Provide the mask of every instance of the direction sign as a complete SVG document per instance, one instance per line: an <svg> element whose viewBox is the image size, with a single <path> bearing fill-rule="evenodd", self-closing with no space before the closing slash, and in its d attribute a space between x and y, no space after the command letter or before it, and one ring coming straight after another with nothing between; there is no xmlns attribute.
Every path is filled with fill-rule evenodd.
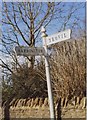
<svg viewBox="0 0 87 120"><path fill-rule="evenodd" d="M40 47L32 47L32 48L21 46L22 47L17 46L16 45L15 50L17 54L17 55L26 56L33 56L44 55L45 53L45 52L44 48Z"/></svg>
<svg viewBox="0 0 87 120"><path fill-rule="evenodd" d="M62 32L59 32L50 36L46 37L46 45L49 45L54 44L58 42L59 42L70 39L71 30L69 29Z"/></svg>

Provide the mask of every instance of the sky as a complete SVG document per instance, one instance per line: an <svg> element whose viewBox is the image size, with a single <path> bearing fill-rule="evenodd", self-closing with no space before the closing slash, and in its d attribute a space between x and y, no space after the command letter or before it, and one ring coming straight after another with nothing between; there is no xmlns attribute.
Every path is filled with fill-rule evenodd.
<svg viewBox="0 0 87 120"><path fill-rule="evenodd" d="M67 16L67 15L70 11L70 7L72 4L78 6L78 5L79 3L80 5L79 8L75 14L73 15L75 16L72 16L66 28L67 29L72 29L72 24L74 20L75 17L77 17L81 19L83 21L85 18L85 8L81 8L80 6L82 6L82 4L84 5L85 5L85 3L81 3L81 5L80 3L77 2L78 3L67 2L66 1L66 5L65 8L62 8L66 10L69 9L68 11L63 14L66 16ZM61 30L62 32L61 25L64 21L64 19L55 19L53 22L46 27L46 31L48 35L48 36L57 33L55 32L59 32L61 28ZM37 41L40 41L36 43L36 46L42 46L42 43L41 34ZM78 19L78 23L83 29L85 26L82 21L81 23ZM2 27L0 26L2 29L6 31L7 27L6 26ZM21 25L23 30L23 25L20 21L20 27ZM0 9L2 5L1 2L0 0L0 2ZM24 43L22 42L20 43L24 45ZM20 37L19 37L20 39L22 38ZM2 18L1 16L0 19ZM3 58L2 54L1 55ZM44 8L45 10L45 7ZM77 29L78 31L78 28Z"/></svg>
<svg viewBox="0 0 87 120"><path fill-rule="evenodd" d="M86 4L84 3L78 3L66 2L65 4L67 5L63 6L65 7L61 9L65 10L65 13L62 14L62 16L67 16L69 13L71 8L70 7L70 6L75 5L76 7L80 7L79 8L74 15L72 15L71 19L70 19L66 28L67 29L72 29L72 25L75 19L75 17L77 17L82 20L86 19L85 18L85 8L81 8L83 4L84 5ZM46 29L47 34L50 35L60 31L60 30L63 31L63 27L61 28L62 23L65 22L66 19L62 18L64 19L56 19L47 26ZM19 26L23 26L21 27L23 31L25 27L26 26L22 24L24 23L20 21L19 24ZM84 24L78 20L78 22L79 26L84 27ZM11 29L8 29L7 28L9 27L6 27L6 24L5 26L1 28L4 30L6 30L6 29L8 30L7 31ZM25 44L23 43L22 43L23 41L22 42L20 35L19 37L21 41L22 44ZM44 5L44 11L46 9ZM38 37L38 40L39 41L42 41L40 40L39 39ZM11 10L11 5L10 8ZM41 15L40 17L42 17ZM6 31L4 32L6 33ZM11 35L12 37L12 34Z"/></svg>

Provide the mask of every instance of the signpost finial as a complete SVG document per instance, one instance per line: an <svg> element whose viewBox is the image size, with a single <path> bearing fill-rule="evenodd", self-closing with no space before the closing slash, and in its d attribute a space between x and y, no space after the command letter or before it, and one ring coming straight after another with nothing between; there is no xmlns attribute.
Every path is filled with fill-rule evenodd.
<svg viewBox="0 0 87 120"><path fill-rule="evenodd" d="M41 34L42 32L41 36L42 38L47 36L46 31L46 30L43 25L41 28Z"/></svg>
<svg viewBox="0 0 87 120"><path fill-rule="evenodd" d="M46 32L46 28L45 30L44 26L41 27L41 32Z"/></svg>

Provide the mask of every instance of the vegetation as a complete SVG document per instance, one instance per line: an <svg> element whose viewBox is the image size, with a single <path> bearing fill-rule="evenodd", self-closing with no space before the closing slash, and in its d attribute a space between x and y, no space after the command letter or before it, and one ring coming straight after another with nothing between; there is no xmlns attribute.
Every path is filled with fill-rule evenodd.
<svg viewBox="0 0 87 120"><path fill-rule="evenodd" d="M53 91L55 97L67 97L71 98L74 96L80 96L82 97L86 95L86 88L85 90L86 84L86 72L85 49L85 40L81 40L75 41L76 40L69 42L63 42L56 44L58 45L53 46L55 51L55 54L50 56L49 60L50 62L50 70L52 83ZM33 69L28 67L24 65L22 65L21 70L19 67L18 70L14 73L16 74L11 74L9 83L7 84L4 83L6 82L3 82L3 100L7 100L7 96L9 96L14 93L16 98L20 98L37 97L47 97L47 85L45 76L45 72L44 61L40 61Z"/></svg>
<svg viewBox="0 0 87 120"><path fill-rule="evenodd" d="M64 97L68 97L70 98L74 96L81 96L81 97L86 95L86 62L85 45L85 41L84 39L82 40L76 40L76 41L74 40L70 42L62 42L55 46L55 55L51 57L51 74L53 83L53 87L55 92L55 95L59 97L59 96Z"/></svg>

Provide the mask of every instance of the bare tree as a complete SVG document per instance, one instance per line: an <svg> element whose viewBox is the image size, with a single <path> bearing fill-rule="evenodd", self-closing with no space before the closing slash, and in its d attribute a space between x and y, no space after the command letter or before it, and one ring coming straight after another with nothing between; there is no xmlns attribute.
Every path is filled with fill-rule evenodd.
<svg viewBox="0 0 87 120"><path fill-rule="evenodd" d="M83 7L84 4L71 4L70 7L67 8L67 4L61 2L53 3L50 2L46 3L41 2L43 3L26 2L12 3L5 3L4 1L3 5L3 9L2 13L3 17L2 22L3 29L2 31L3 35L2 44L3 48L1 51L6 54L9 54L14 62L15 64L15 61L17 65L20 66L20 64L18 64L18 60L16 56L12 54L12 50L13 46L19 45L18 46L22 45L26 45L30 47L34 47L38 40L39 40L40 30L40 29L43 24L46 28L50 23L51 25L60 21L61 25L59 30L62 30L66 28L67 24L69 25L71 20L74 18L73 24L75 28L75 23L79 23L75 21L79 19L76 18L76 15L75 15L79 8ZM27 57L29 63L29 60L31 64L33 67L34 61L35 59L32 57ZM74 16L73 18L71 17Z"/></svg>
<svg viewBox="0 0 87 120"><path fill-rule="evenodd" d="M40 29L43 24L46 26L47 26L52 19L54 11L54 4L52 3L48 3L45 5L46 11L43 11L42 6L45 4L41 3L16 3L18 4L14 3L10 3L10 5L7 4L9 3L4 3L3 8L4 8L3 13L3 28L4 26L6 27L5 31L3 29L3 38L2 42L5 49L4 51L4 48L2 52L4 52L8 54L12 57L13 61L15 60L17 63L18 64L17 58L12 55L11 56L11 51L10 51L14 44L15 45L21 46L20 45L22 44L26 45L30 47L34 47L35 46L35 42L40 32ZM31 65L35 64L34 63L34 59L32 57L30 58L27 57L30 62L31 60L32 64ZM4 32L6 31L7 29L7 32Z"/></svg>

